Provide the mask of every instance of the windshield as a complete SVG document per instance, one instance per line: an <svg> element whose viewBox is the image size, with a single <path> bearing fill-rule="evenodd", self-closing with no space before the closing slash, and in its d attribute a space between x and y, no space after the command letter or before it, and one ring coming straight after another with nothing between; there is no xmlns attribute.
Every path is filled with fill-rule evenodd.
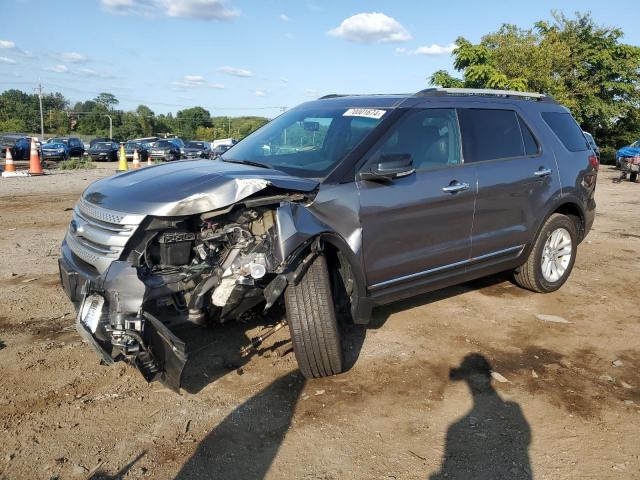
<svg viewBox="0 0 640 480"><path fill-rule="evenodd" d="M205 148L205 146L204 142L200 142L188 141L190 142L185 142L185 146L188 148L197 148L201 149Z"/></svg>
<svg viewBox="0 0 640 480"><path fill-rule="evenodd" d="M171 142L164 140L156 142L154 146L160 148L165 148L174 146Z"/></svg>
<svg viewBox="0 0 640 480"><path fill-rule="evenodd" d="M128 149L141 148L141 144L140 144L136 142L127 142L124 147Z"/></svg>
<svg viewBox="0 0 640 480"><path fill-rule="evenodd" d="M51 144L58 143L62 143L66 145L69 141L68 139L60 138L53 138L46 142Z"/></svg>
<svg viewBox="0 0 640 480"><path fill-rule="evenodd" d="M223 161L250 162L257 163L301 177L323 178L364 138L381 122L386 111L360 108L326 108L314 104L291 110L273 120L225 152L221 157Z"/></svg>
<svg viewBox="0 0 640 480"><path fill-rule="evenodd" d="M98 142L97 144L96 142L92 148L99 150L107 150L113 148L117 148L113 143L109 142Z"/></svg>

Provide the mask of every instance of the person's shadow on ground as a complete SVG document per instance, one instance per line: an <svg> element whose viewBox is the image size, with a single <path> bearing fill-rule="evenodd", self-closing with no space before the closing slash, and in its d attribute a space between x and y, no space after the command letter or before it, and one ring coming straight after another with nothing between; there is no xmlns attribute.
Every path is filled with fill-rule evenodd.
<svg viewBox="0 0 640 480"><path fill-rule="evenodd" d="M297 402L305 384L305 378L297 371L282 376L234 410L201 441L194 454L183 466L176 476L175 480L208 479L222 480L231 479L254 480L263 479L268 471L290 427Z"/></svg>
<svg viewBox="0 0 640 480"><path fill-rule="evenodd" d="M490 479L529 480L533 478L528 452L531 439L531 430L518 404L513 402L503 400L491 386L491 365L484 356L474 353L466 356L460 367L449 370L451 381L463 380L468 384L473 398L473 407L468 413L448 428L444 456L440 471L430 476L430 480L479 479Z"/></svg>

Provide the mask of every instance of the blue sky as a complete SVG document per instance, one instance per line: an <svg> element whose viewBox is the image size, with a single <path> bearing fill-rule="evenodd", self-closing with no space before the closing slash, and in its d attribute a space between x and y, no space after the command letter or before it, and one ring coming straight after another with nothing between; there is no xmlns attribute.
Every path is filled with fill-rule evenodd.
<svg viewBox="0 0 640 480"><path fill-rule="evenodd" d="M159 114L201 104L214 115L256 114L275 117L280 106L292 107L301 102L329 93L363 93L412 92L427 87L426 77L439 68L452 70L450 45L460 34L473 42L507 22L528 28L538 19L550 19L550 11L557 8L569 14L577 10L591 12L598 23L623 28L626 43L640 45L636 0L583 1L487 2L470 1L442 2L429 1L295 0L0 0L2 27L0 31L0 89L17 88L31 92L40 79L47 92L59 91L73 101L92 98L104 90L118 96L121 109L133 109L142 102Z"/></svg>

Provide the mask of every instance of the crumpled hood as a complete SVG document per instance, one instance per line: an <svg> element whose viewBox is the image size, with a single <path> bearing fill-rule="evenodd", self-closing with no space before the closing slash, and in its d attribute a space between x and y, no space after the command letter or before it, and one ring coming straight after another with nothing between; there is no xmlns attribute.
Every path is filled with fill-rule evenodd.
<svg viewBox="0 0 640 480"><path fill-rule="evenodd" d="M211 160L173 162L131 171L99 180L90 185L83 194L83 198L89 202L109 209L127 213L161 216L175 216L196 214L225 207L264 189L270 185L281 189L307 192L317 188L318 181L291 176L281 171Z"/></svg>
<svg viewBox="0 0 640 480"><path fill-rule="evenodd" d="M618 150L616 156L619 157L631 157L640 156L640 148L636 147L633 147L627 146Z"/></svg>

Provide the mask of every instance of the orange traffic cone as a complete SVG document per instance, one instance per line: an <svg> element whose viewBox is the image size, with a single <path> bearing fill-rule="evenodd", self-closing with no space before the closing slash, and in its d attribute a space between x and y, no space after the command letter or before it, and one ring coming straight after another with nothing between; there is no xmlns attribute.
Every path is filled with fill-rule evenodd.
<svg viewBox="0 0 640 480"><path fill-rule="evenodd" d="M35 140L31 137L30 160L29 174L33 176L43 175L44 174L38 153L36 144Z"/></svg>
<svg viewBox="0 0 640 480"><path fill-rule="evenodd" d="M132 167L132 169L138 169L141 167L139 159L138 149L134 149Z"/></svg>
<svg viewBox="0 0 640 480"><path fill-rule="evenodd" d="M15 166L10 149L8 146L6 150L5 165L4 172L7 173L11 173L16 171Z"/></svg>

